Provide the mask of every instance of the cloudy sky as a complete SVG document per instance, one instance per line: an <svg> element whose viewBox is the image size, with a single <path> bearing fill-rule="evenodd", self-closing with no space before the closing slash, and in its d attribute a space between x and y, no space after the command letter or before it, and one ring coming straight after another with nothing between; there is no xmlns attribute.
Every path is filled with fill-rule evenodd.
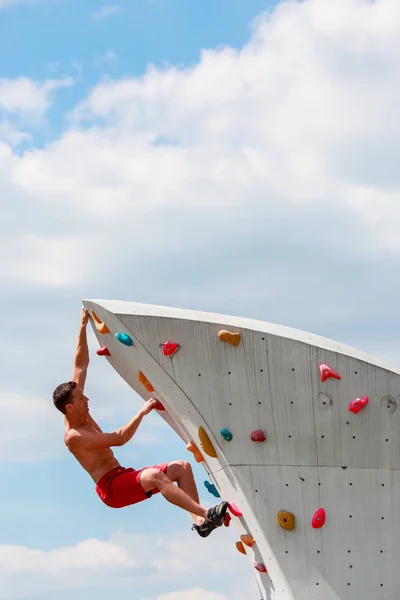
<svg viewBox="0 0 400 600"><path fill-rule="evenodd" d="M0 599L68 599L108 599L110 591L139 600L259 600L259 594L246 559L235 550L235 532L223 528L204 541L190 531L191 519L159 497L119 512L107 508L97 499L91 481L62 446L62 418L51 405L52 389L71 375L82 298L107 298L198 309L263 319L321 334L379 356L398 367L400 231L400 40L400 4L398 0L313 0L273 2L266 0L122 0L108 5L92 0L0 0L0 240L1 308L0 457ZM106 431L122 425L136 412L142 402L94 351L96 342L90 334L92 357L87 385L93 413ZM188 456L184 445L157 415L149 415L131 443L116 452L124 466L141 466ZM203 503L213 503L204 486L204 470L194 465Z"/></svg>

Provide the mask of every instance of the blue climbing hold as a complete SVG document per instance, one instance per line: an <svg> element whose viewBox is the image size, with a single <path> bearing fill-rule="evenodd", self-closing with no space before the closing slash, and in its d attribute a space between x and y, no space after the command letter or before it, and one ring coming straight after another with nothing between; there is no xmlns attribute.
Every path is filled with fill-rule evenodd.
<svg viewBox="0 0 400 600"><path fill-rule="evenodd" d="M205 481L204 484L208 491L216 497L219 498L220 496L214 484L211 483L207 481Z"/></svg>
<svg viewBox="0 0 400 600"><path fill-rule="evenodd" d="M232 440L233 436L231 432L227 429L226 428L222 429L220 433L224 438L225 440L230 441Z"/></svg>
<svg viewBox="0 0 400 600"><path fill-rule="evenodd" d="M132 346L133 344L133 340L127 334L123 333L116 333L115 336L121 343L127 346Z"/></svg>

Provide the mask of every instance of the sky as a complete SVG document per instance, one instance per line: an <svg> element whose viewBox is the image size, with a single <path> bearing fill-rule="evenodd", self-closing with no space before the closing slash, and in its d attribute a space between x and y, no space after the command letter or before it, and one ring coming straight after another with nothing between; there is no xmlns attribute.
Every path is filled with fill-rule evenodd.
<svg viewBox="0 0 400 600"><path fill-rule="evenodd" d="M190 517L160 496L120 511L107 508L97 499L92 482L63 445L63 418L52 406L52 389L71 376L82 299L105 298L196 309L265 320L323 335L377 356L399 368L400 236L400 118L400 3L396 0L311 0L272 3L267 0L135 0L107 4L91 0L0 0L0 274L1 278L0 419L0 599L102 599L112 593L140 600L260 600L247 559L237 552L233 528L219 530L204 541L190 530ZM109 432L129 421L143 402L95 352L97 342L89 329L91 359L86 387L94 418ZM139 467L176 459L190 459L184 444L157 414L149 414L130 443L115 452L122 465ZM192 462L203 505L214 503L204 486L205 470Z"/></svg>

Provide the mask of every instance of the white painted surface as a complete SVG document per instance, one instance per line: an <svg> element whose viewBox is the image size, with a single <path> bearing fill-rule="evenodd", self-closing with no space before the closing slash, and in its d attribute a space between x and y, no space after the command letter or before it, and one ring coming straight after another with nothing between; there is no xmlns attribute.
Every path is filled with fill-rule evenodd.
<svg viewBox="0 0 400 600"><path fill-rule="evenodd" d="M107 359L122 377L145 399L151 396L136 379L140 369L154 385L156 395L168 410L160 413L185 441L193 440L200 447L197 432L200 424L206 429L217 451L218 459L205 456L205 468L223 497L239 504L244 516L233 520L239 534L249 532L256 538L256 546L248 551L251 569L255 559L266 564L268 575L254 571L265 599L292 600L398 600L400 587L400 552L398 543L400 487L398 434L399 412L396 408L399 397L400 374L372 357L321 337L271 324L241 318L124 302L99 300L83 302L110 327L111 334L101 335L95 331L101 345L107 345L112 355ZM289 532L282 530L276 522L276 514L282 508L296 515L296 530ZM237 349L218 340L219 329L241 332L242 338ZM320 381L319 363L326 363L342 375L342 380ZM320 531L311 527L312 516L320 506L326 510L327 523ZM370 398L368 406L356 415L348 411L350 401L366 395ZM173 358L165 357L160 346L167 340L176 341L182 347ZM133 348L126 347L116 340L115 332L127 332L135 342ZM257 444L249 439L254 429L264 429L268 442ZM230 443L220 436L221 428L228 428L234 436Z"/></svg>

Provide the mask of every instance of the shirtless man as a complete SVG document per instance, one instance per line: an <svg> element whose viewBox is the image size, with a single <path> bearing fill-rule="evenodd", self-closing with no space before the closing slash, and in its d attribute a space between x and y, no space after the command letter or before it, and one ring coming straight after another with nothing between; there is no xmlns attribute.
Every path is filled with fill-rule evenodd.
<svg viewBox="0 0 400 600"><path fill-rule="evenodd" d="M153 397L147 401L129 423L111 433L104 433L89 413L88 399L84 394L84 389L89 361L86 328L89 317L88 311L82 307L81 321L74 363L72 380L57 387L52 395L54 404L65 416L65 429L64 440L68 449L92 478L95 484L97 494L106 505L112 508L120 508L140 502L159 492L171 503L189 512L194 520L192 528L202 537L207 537L216 528L222 526L228 507L228 502L222 502L218 505L208 509L201 506L196 485L190 463L186 461L174 461L136 470L132 468L121 467L110 447L122 446L132 438L144 417L151 412L157 402Z"/></svg>

